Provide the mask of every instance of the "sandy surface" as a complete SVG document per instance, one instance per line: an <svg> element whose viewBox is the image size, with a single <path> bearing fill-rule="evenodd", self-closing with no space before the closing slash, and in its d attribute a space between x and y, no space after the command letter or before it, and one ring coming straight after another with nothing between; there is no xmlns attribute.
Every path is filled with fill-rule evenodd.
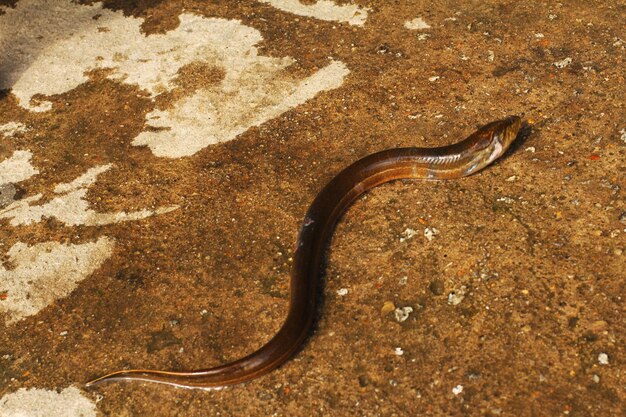
<svg viewBox="0 0 626 417"><path fill-rule="evenodd" d="M121 416L292 415L383 416L608 416L625 414L626 174L626 57L626 3L575 1L547 5L543 2L303 1L296 0L95 2L0 0L0 415L108 415ZM368 153L399 146L437 146L459 141L479 125L512 114L522 115L528 124L525 137L505 158L474 177L446 182L401 181L381 186L360 199L344 216L329 247L323 301L315 330L297 357L265 377L220 391L192 391L139 383L108 385L87 391L82 383L105 372L122 368L194 369L229 362L258 348L278 330L286 313L292 248L305 210L321 187L339 170Z"/></svg>

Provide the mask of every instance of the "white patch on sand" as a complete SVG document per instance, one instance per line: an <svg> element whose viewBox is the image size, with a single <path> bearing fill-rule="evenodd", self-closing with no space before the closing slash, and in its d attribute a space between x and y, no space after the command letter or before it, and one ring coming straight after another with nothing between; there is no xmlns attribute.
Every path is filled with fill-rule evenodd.
<svg viewBox="0 0 626 417"><path fill-rule="evenodd" d="M419 17L416 18L410 21L406 21L404 24L404 28L411 30L421 30L430 29L431 27L423 18Z"/></svg>
<svg viewBox="0 0 626 417"><path fill-rule="evenodd" d="M30 160L32 156L32 153L28 151L15 151L11 157L1 162L0 163L0 186L1 186L26 180L39 172L31 165Z"/></svg>
<svg viewBox="0 0 626 417"><path fill-rule="evenodd" d="M98 175L99 175L109 170L113 165L111 164L105 164L107 165L102 165L91 168L84 174L80 176L72 181L68 183L62 183L55 185L54 192L58 194L65 193L69 193L78 190L82 188L87 188L96 182Z"/></svg>
<svg viewBox="0 0 626 417"><path fill-rule="evenodd" d="M19 100L20 105L33 111L45 111L51 109L51 103L44 101L30 102L35 94L49 95L65 93L88 81L87 72L99 69L110 69L108 78L145 89L152 97L174 89L174 81L180 68L193 62L223 63L236 68L240 57L233 49L238 49L239 44L247 45L252 37L255 43L261 40L259 32L243 25L239 21L204 17L188 14L180 15L180 27L163 34L144 35L140 32L143 19L125 16L121 13L103 9L101 3L90 5L80 5L68 0L48 0L42 8L40 0L20 0L14 9L4 7L5 14L0 17L0 39L8 40L0 44L0 73L4 73L0 80L0 88L11 88L13 93Z"/></svg>
<svg viewBox="0 0 626 417"><path fill-rule="evenodd" d="M189 156L209 145L234 139L238 135L310 99L320 92L338 88L349 71L342 62L333 62L307 78L300 79L287 75L285 69L295 61L289 57L278 58L259 55L255 45L263 39L260 32L238 21L181 14L178 28L163 34L143 35L140 31L143 18L124 17L123 13L102 9L100 2L90 6L76 4L67 0L49 0L43 8L38 0L20 0L14 9L4 8L5 14L0 17L0 40L0 57L0 88L11 88L20 105L32 111L46 111L51 109L52 103L34 95L46 96L68 92L88 80L87 72L98 69L109 69L108 78L143 88L153 97L172 91L180 68L193 63L203 63L222 69L226 75L218 86L207 86L173 104L172 108L155 110L148 115L147 125L164 130L144 132L134 139L134 145L149 145L155 154L166 157ZM297 2L273 1L278 6L300 5L295 9L339 20L366 16L366 12L357 6L339 6L327 0L308 7Z"/></svg>
<svg viewBox="0 0 626 417"><path fill-rule="evenodd" d="M559 61L554 62L553 65L561 69L566 67L572 63L573 62L572 58L568 57L564 59Z"/></svg>
<svg viewBox="0 0 626 417"><path fill-rule="evenodd" d="M46 203L39 205L32 205L44 196L39 194L13 202L3 209L0 209L0 219L9 219L12 226L26 225L39 222L45 217L53 217L70 227L79 225L94 226L104 225L126 221L138 220L158 214L163 214L175 210L179 206L167 206L151 210L145 209L128 213L126 212L99 213L89 208L89 204L85 197L90 186L95 183L98 175L110 169L113 165L109 164L89 169L86 173L69 183L59 184L55 187L54 192L61 195Z"/></svg>
<svg viewBox="0 0 626 417"><path fill-rule="evenodd" d="M83 395L79 389L75 387L69 387L59 393L55 390L35 389L28 389L22 388L13 393L7 394L0 399L0 416L5 417L95 417L97 414L95 405L90 399Z"/></svg>
<svg viewBox="0 0 626 417"><path fill-rule="evenodd" d="M24 243L18 242L7 252L10 269L6 269L0 263L0 290L6 298L0 302L0 313L7 314L7 323L11 323L35 314L55 301L70 294L80 282L92 273L107 259L111 256L114 245L114 240L106 237L100 237L97 241L80 244L70 244L66 245L56 242L47 242L29 246Z"/></svg>
<svg viewBox="0 0 626 417"><path fill-rule="evenodd" d="M257 57L247 67L228 72L228 80L217 88L202 90L175 103L172 109L165 110L155 110L147 115L147 125L157 129L140 133L133 141L133 145L148 145L155 155L172 158L189 156L210 145L232 140L252 127L257 126L305 102L315 96L318 92L338 88L349 71L343 63L334 61L304 80L283 79L276 74L291 62L285 59L265 58L261 59Z"/></svg>
<svg viewBox="0 0 626 417"><path fill-rule="evenodd" d="M19 133L24 133L28 130L25 124L15 122L10 122L0 125L0 133L5 137L12 137ZM0 62L0 66L2 65Z"/></svg>
<svg viewBox="0 0 626 417"><path fill-rule="evenodd" d="M274 7L280 10L302 16L311 17L318 19L327 21L346 22L352 25L362 26L367 19L369 9L353 4L338 5L334 2L329 0L319 0L313 4L303 4L298 0L259 0L260 2L269 4Z"/></svg>

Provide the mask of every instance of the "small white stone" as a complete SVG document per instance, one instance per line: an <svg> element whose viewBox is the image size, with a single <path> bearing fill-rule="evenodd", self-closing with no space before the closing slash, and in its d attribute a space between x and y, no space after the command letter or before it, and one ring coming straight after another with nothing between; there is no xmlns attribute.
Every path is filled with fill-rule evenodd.
<svg viewBox="0 0 626 417"><path fill-rule="evenodd" d="M403 322L407 320L411 312L412 313L413 312L413 308L409 306L408 306L400 308L396 308L394 311L394 316L397 322Z"/></svg>
<svg viewBox="0 0 626 417"><path fill-rule="evenodd" d="M532 153L535 153L536 149L537 148L530 146L532 147L528 147L524 150Z"/></svg>
<svg viewBox="0 0 626 417"><path fill-rule="evenodd" d="M595 383L599 383L600 381L600 377L596 374L595 373L592 377L592 379Z"/></svg>
<svg viewBox="0 0 626 417"><path fill-rule="evenodd" d="M340 296L344 296L348 294L348 289L346 288L342 288L338 290L337 289L337 294Z"/></svg>
<svg viewBox="0 0 626 417"><path fill-rule="evenodd" d="M544 38L544 34L542 33L536 33L533 35L537 38Z"/></svg>
<svg viewBox="0 0 626 417"><path fill-rule="evenodd" d="M402 356L404 353L403 349L400 347L396 347L394 350L394 354L397 356Z"/></svg>
<svg viewBox="0 0 626 417"><path fill-rule="evenodd" d="M61 336L66 336L68 335L68 331L63 331L58 334Z"/></svg>
<svg viewBox="0 0 626 417"><path fill-rule="evenodd" d="M403 233L402 231L402 236L404 236L400 238L400 242L403 242L410 239L414 237L417 233L414 229L408 228L407 227Z"/></svg>
<svg viewBox="0 0 626 417"><path fill-rule="evenodd" d="M557 67L558 68L564 68L571 64L573 60L569 57L559 61L554 62L553 65Z"/></svg>
<svg viewBox="0 0 626 417"><path fill-rule="evenodd" d="M603 352L598 355L598 360L599 364L604 365L608 365L609 363L609 358L607 354Z"/></svg>
<svg viewBox="0 0 626 417"><path fill-rule="evenodd" d="M463 386L459 384L460 385L455 386L452 390L453 394L455 395L459 395L463 390Z"/></svg>
<svg viewBox="0 0 626 417"><path fill-rule="evenodd" d="M426 227L424 231L424 235L427 239L428 241L432 241L434 238L434 236L439 234L439 230L433 227Z"/></svg>
<svg viewBox="0 0 626 417"><path fill-rule="evenodd" d="M456 305L460 304L463 300L465 296L467 289L468 288L464 285L458 289L449 293L448 298L448 304L451 305Z"/></svg>
<svg viewBox="0 0 626 417"><path fill-rule="evenodd" d="M432 76L427 79L431 82L433 82L439 79L441 77L439 76Z"/></svg>

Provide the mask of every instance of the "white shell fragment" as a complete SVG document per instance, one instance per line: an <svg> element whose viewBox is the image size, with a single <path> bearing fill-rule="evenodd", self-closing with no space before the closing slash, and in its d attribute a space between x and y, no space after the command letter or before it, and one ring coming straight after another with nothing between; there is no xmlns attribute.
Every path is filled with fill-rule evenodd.
<svg viewBox="0 0 626 417"><path fill-rule="evenodd" d="M400 308L396 308L394 311L394 316L397 322L403 322L407 320L411 312L412 313L413 312L413 308L409 306L408 306Z"/></svg>

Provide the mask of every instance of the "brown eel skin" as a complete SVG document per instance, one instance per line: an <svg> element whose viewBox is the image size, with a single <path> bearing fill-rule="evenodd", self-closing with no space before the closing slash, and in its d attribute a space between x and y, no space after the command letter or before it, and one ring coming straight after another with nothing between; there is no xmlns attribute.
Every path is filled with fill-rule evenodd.
<svg viewBox="0 0 626 417"><path fill-rule="evenodd" d="M505 152L518 135L522 123L519 117L511 116L505 119L489 123L459 143L435 148L399 148L386 150L364 157L343 170L330 181L316 197L307 212L298 237L291 274L291 294L288 315L282 327L272 339L256 351L245 357L226 364L207 369L190 371L124 370L111 373L89 382L87 386L113 381L128 380L155 382L185 388L216 389L250 380L266 374L283 364L298 351L310 332L316 315L317 292L326 246L341 215L357 197L376 186L396 179L427 179L436 180L460 178L477 172L486 167Z"/></svg>

